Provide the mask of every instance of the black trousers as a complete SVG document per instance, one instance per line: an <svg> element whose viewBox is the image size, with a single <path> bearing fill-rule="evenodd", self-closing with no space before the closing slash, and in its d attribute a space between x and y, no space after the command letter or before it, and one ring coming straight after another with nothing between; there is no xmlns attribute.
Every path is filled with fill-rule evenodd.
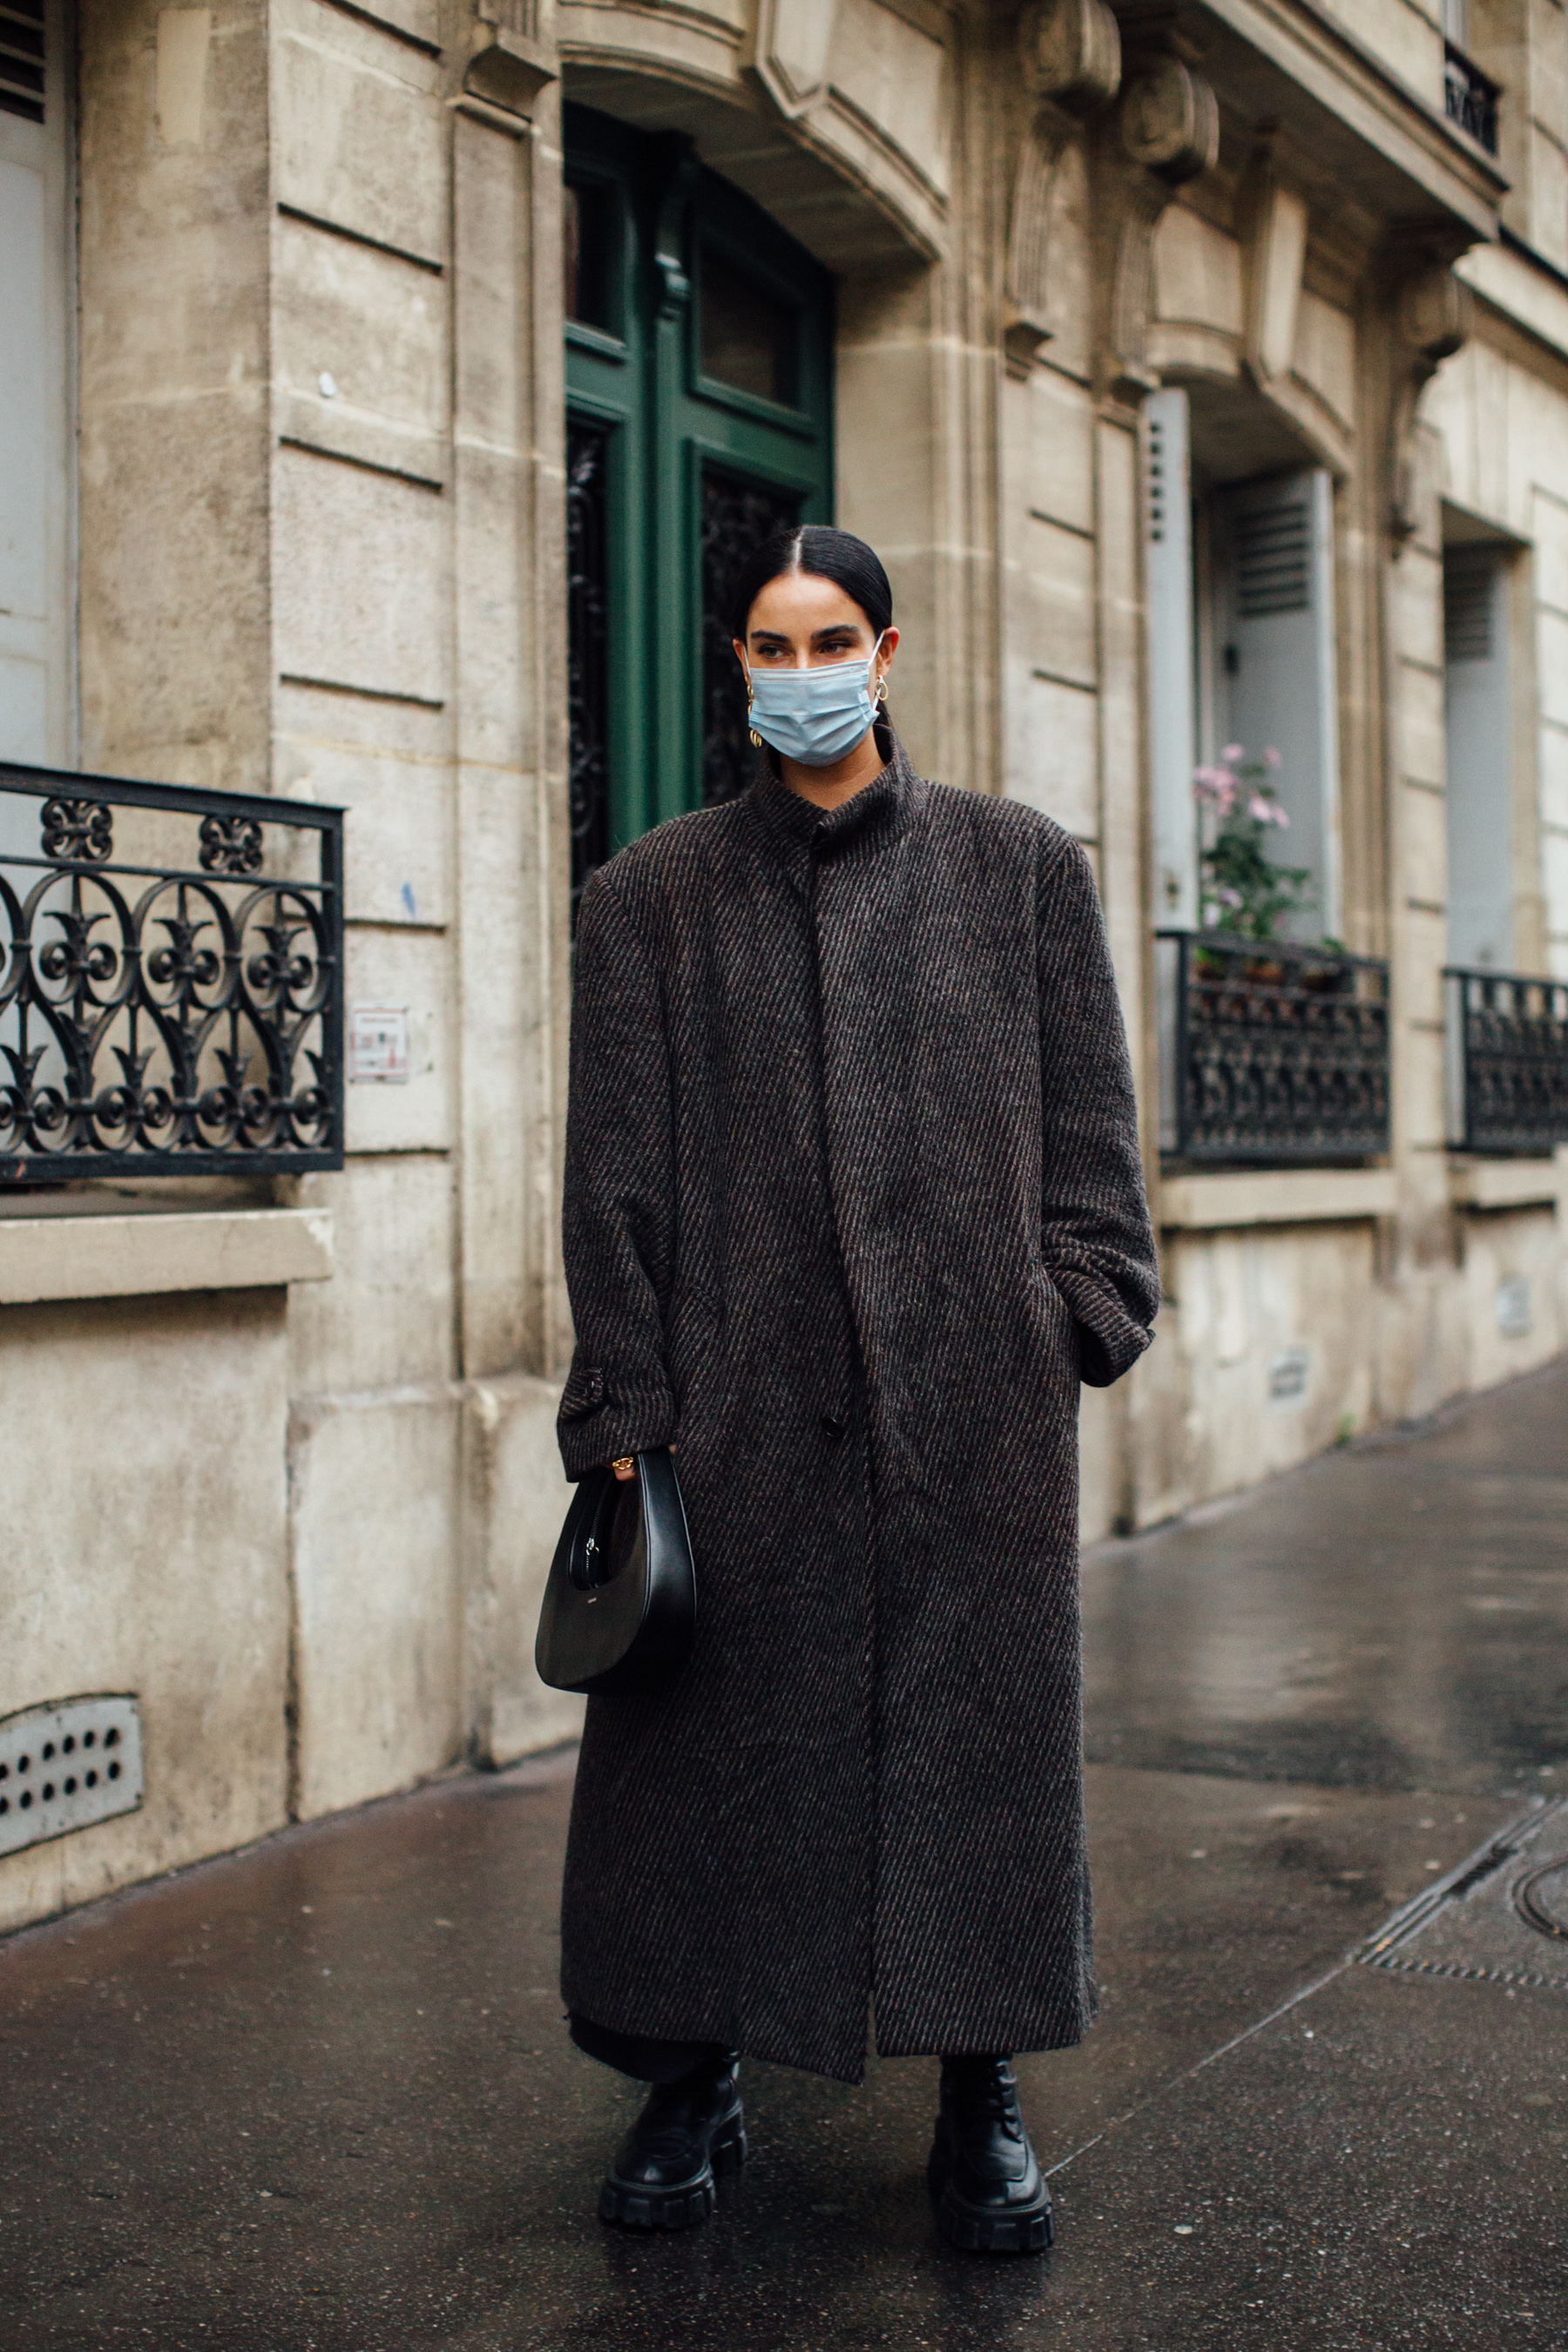
<svg viewBox="0 0 1568 2352"><path fill-rule="evenodd" d="M681 2042L626 2034L600 2025L576 2012L570 2012L569 2024L572 2041L584 2053L631 2077L652 2084L673 2084L700 2065L729 2060L734 2053L721 2043L712 2042Z"/></svg>

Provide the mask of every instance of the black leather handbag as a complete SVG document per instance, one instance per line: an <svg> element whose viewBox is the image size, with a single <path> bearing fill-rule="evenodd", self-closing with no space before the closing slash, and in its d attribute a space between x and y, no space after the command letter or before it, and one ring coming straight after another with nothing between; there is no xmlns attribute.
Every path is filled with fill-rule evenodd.
<svg viewBox="0 0 1568 2352"><path fill-rule="evenodd" d="M563 1528L547 1581L534 1650L537 1671L546 1685L580 1693L647 1692L675 1676L689 1653L695 1630L696 1582L687 1523L672 1455L666 1446L637 1454L634 1477L618 1481L607 1465L593 1469L580 1481Z"/></svg>

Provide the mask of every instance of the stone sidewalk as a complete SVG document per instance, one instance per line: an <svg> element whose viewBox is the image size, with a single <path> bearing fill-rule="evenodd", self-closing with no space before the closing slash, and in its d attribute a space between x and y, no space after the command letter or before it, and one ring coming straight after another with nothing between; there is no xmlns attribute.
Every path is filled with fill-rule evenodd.
<svg viewBox="0 0 1568 2352"><path fill-rule="evenodd" d="M828 2352L828 2347L1079 2352L1560 2347L1568 2337L1562 2174L1568 2138L1568 1366L1559 1365L1419 1431L1358 1446L1173 1528L1101 1548L1086 1561L1091 1804L1105 2014L1082 2050L1023 2064L1026 2105L1058 2200L1058 2248L1047 2263L987 2263L950 2253L934 2236L921 2183L936 2077L930 2062L877 2063L858 2092L760 2065L747 2070L755 2160L706 2231L651 2244L605 2231L592 2211L600 2167L638 2095L566 2044L555 1990L554 1915L572 1758L446 1780L26 1932L0 1946L0 2346L7 2352L222 2347L236 2352Z"/></svg>

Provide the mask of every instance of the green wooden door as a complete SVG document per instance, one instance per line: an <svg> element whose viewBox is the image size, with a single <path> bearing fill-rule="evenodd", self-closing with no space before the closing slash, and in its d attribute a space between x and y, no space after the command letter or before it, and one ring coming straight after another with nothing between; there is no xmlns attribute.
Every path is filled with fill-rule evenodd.
<svg viewBox="0 0 1568 2352"><path fill-rule="evenodd" d="M741 790L750 771L743 691L722 614L737 567L759 539L782 524L831 519L832 286L826 273L742 193L700 165L682 136L641 134L584 108L566 110L565 253L574 898L595 865L661 819Z"/></svg>

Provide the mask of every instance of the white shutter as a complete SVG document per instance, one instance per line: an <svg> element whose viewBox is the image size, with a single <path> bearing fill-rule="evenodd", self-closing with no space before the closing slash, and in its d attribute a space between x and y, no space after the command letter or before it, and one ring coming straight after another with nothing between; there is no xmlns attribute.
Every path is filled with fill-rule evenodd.
<svg viewBox="0 0 1568 2352"><path fill-rule="evenodd" d="M1444 573L1449 960L1458 965L1510 970L1513 959L1512 794L1507 615L1507 573L1496 547L1481 544L1450 549L1445 556Z"/></svg>
<svg viewBox="0 0 1568 2352"><path fill-rule="evenodd" d="M1296 935L1313 939L1339 929L1338 753L1333 598L1331 480L1322 468L1226 489L1215 497L1215 719L1219 747L1236 740L1255 759L1272 745L1282 757L1272 784L1290 824L1269 845L1277 863L1310 870L1315 904L1287 926Z"/></svg>
<svg viewBox="0 0 1568 2352"><path fill-rule="evenodd" d="M4 419L4 462L0 464L0 758L64 766L73 756L70 597L70 493L71 407L68 374L69 261L64 73L58 12L34 0L0 0L0 418ZM48 58L38 54L47 35Z"/></svg>
<svg viewBox="0 0 1568 2352"><path fill-rule="evenodd" d="M1196 929L1198 919L1197 820L1193 788L1194 749L1193 585L1187 394L1177 387L1151 394L1142 412L1144 504L1148 720L1156 870L1156 921L1161 928Z"/></svg>

